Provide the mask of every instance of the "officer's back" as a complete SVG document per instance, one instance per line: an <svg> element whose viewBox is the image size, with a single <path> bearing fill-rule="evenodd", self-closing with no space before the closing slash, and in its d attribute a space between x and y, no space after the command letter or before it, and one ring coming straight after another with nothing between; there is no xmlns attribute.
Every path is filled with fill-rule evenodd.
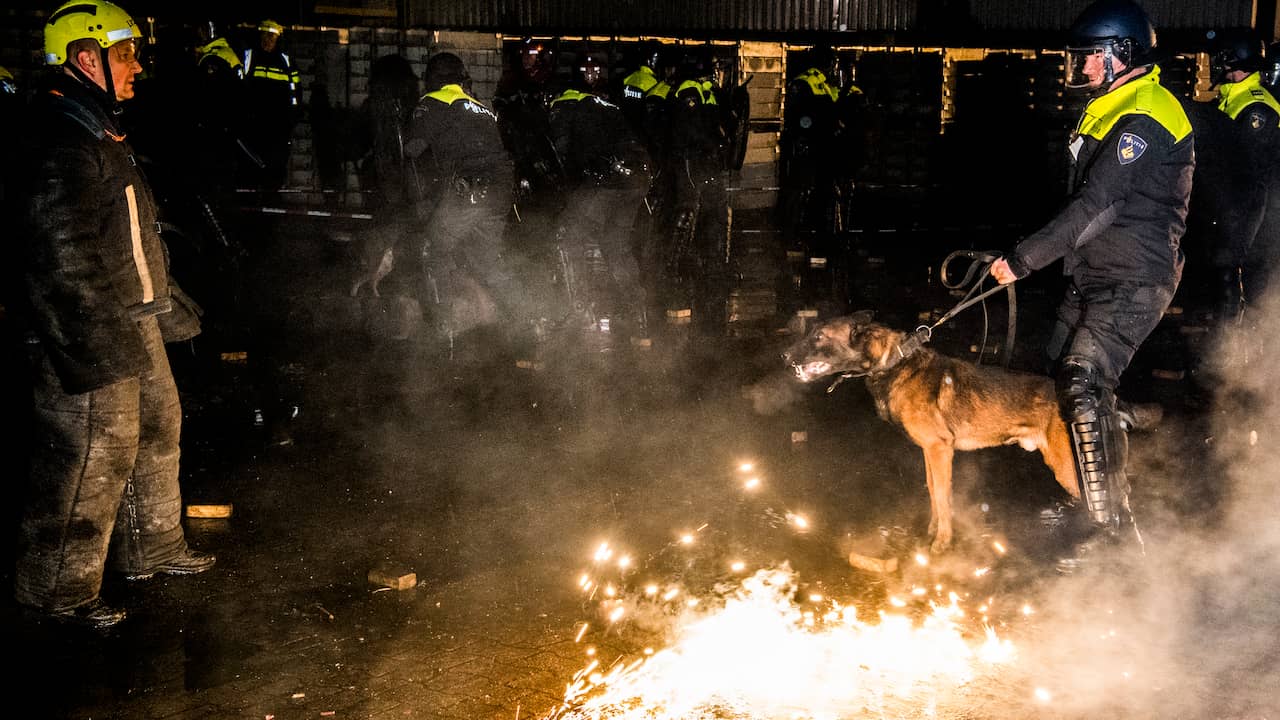
<svg viewBox="0 0 1280 720"><path fill-rule="evenodd" d="M511 188L513 181L512 165L502 142L494 113L466 93L468 78L459 60L454 68L450 63L439 62L429 68L424 84L427 91L414 110L406 153L415 159L420 172L433 179L441 181L460 180L468 182L479 181L494 191L505 192Z"/></svg>

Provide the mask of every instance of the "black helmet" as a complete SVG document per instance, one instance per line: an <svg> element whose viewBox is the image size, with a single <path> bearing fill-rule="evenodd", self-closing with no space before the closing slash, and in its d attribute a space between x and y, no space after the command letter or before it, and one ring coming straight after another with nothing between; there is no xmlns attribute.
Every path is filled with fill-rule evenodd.
<svg viewBox="0 0 1280 720"><path fill-rule="evenodd" d="M663 50L663 44L657 40L650 39L643 42L639 48L639 63L656 70L662 61Z"/></svg>
<svg viewBox="0 0 1280 720"><path fill-rule="evenodd" d="M524 37L519 44L519 60L522 71L528 78L541 82L547 81L554 72L557 60L553 49L549 43L532 37Z"/></svg>
<svg viewBox="0 0 1280 720"><path fill-rule="evenodd" d="M1264 46L1262 40L1247 33L1233 33L1214 31L1209 31L1206 36L1209 42L1210 68L1210 78L1213 85L1218 85L1225 81L1227 73L1238 70L1248 73L1263 71L1266 67L1264 56Z"/></svg>
<svg viewBox="0 0 1280 720"><path fill-rule="evenodd" d="M1067 66L1066 87L1076 89L1084 88L1108 90L1117 76L1112 60L1118 60L1126 68L1149 63L1157 43L1156 32L1145 11L1131 0L1096 0L1083 11L1070 28L1067 52ZM1085 62L1092 56L1101 56L1100 74L1086 72Z"/></svg>
<svg viewBox="0 0 1280 720"><path fill-rule="evenodd" d="M807 67L814 68L819 70L826 74L832 74L835 68L836 62L836 53L831 47L823 45L816 45L808 51L807 63Z"/></svg>
<svg viewBox="0 0 1280 720"><path fill-rule="evenodd" d="M680 76L685 79L705 77L712 72L712 58L709 49L702 46L686 46L680 59L677 70Z"/></svg>
<svg viewBox="0 0 1280 720"><path fill-rule="evenodd" d="M424 77L424 86L429 93L450 84L457 84L461 85L469 81L470 77L462 60L454 53L442 52L431 57L426 66Z"/></svg>
<svg viewBox="0 0 1280 720"><path fill-rule="evenodd" d="M601 81L606 71L606 65L601 55L593 52L583 53L577 64L575 75L578 81L588 88L596 87Z"/></svg>

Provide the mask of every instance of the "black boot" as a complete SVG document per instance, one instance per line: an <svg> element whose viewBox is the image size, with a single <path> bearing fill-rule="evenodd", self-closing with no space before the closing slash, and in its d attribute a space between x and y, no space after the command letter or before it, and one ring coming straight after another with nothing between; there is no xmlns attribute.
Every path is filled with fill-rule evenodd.
<svg viewBox="0 0 1280 720"><path fill-rule="evenodd" d="M1069 535L1073 539L1066 551L1056 559L1055 568L1058 573L1064 575L1076 575L1094 568L1102 568L1138 561L1145 556L1145 542L1137 525L1129 504L1127 488L1117 498L1119 521L1117 525L1099 524L1092 521L1086 512L1079 512L1065 524L1077 526L1069 529Z"/></svg>

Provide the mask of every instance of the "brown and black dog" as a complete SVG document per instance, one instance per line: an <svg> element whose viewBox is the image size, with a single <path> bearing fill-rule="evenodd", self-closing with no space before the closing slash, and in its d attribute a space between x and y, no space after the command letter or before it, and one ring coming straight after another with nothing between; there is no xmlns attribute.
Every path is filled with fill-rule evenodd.
<svg viewBox="0 0 1280 720"><path fill-rule="evenodd" d="M952 465L955 451L1017 444L1027 451L1038 450L1060 485L1074 498L1080 494L1068 431L1060 415L1051 378L976 365L937 353L905 333L874 322L869 311L822 321L784 355L798 378L805 383L836 374L864 377L881 418L897 425L923 450L931 509L932 552L944 552L952 543Z"/></svg>

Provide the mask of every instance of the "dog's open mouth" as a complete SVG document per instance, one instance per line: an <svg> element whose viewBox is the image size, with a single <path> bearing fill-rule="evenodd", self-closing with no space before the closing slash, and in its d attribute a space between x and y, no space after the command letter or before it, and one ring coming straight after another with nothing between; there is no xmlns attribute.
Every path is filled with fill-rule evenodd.
<svg viewBox="0 0 1280 720"><path fill-rule="evenodd" d="M798 379L802 382L809 382L813 380L829 374L833 371L833 367L830 363L818 361L801 364L793 364L793 369Z"/></svg>

